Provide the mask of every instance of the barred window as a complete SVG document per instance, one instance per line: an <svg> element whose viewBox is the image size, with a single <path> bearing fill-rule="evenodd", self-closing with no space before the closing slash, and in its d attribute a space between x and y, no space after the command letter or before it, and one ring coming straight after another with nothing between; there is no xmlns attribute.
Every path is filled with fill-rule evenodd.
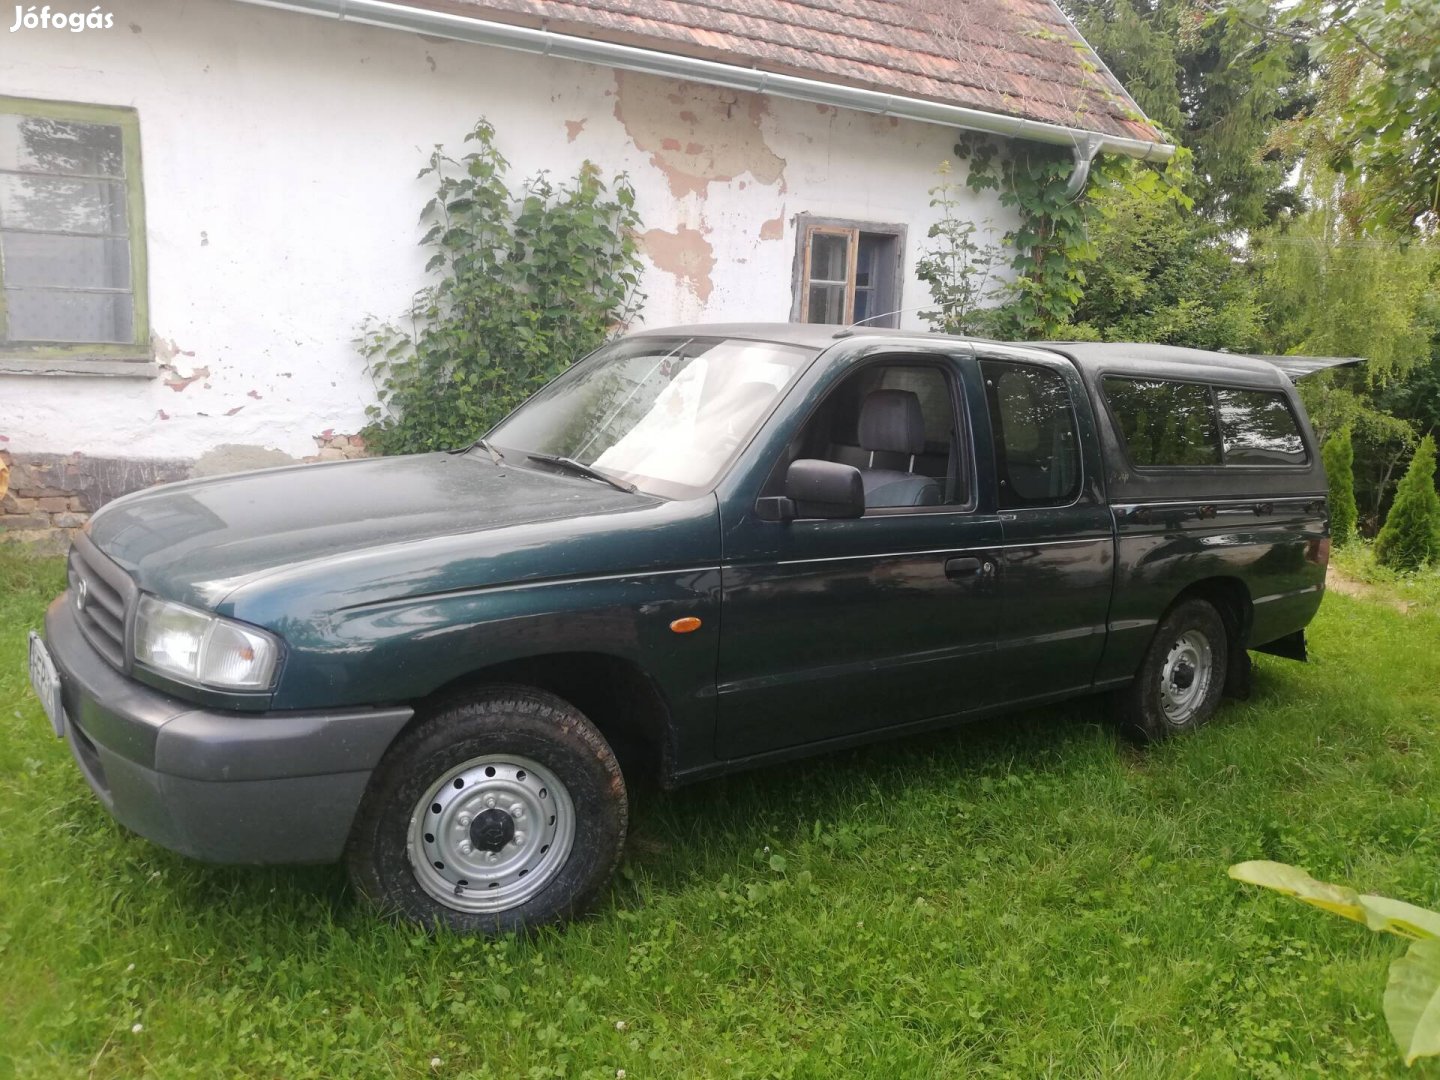
<svg viewBox="0 0 1440 1080"><path fill-rule="evenodd" d="M7 358L141 359L147 342L143 208L139 172L138 117L131 109L0 98L0 356Z"/></svg>

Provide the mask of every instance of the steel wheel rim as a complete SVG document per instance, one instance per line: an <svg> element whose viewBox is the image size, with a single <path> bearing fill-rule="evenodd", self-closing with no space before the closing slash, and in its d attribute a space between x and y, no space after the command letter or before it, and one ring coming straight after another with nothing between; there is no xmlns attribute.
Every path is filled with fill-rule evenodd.
<svg viewBox="0 0 1440 1080"><path fill-rule="evenodd" d="M417 883L434 899L452 909L474 913L494 913L520 906L547 887L567 861L574 843L575 815L569 793L552 771L531 759L513 754L494 754L470 759L441 775L414 807L409 826L408 854Z"/></svg>
<svg viewBox="0 0 1440 1080"><path fill-rule="evenodd" d="M1213 675L1213 652L1208 638L1198 630L1189 630L1180 636L1171 647L1162 666L1160 685L1160 703L1167 722L1176 725L1183 724L1196 714L1207 697Z"/></svg>

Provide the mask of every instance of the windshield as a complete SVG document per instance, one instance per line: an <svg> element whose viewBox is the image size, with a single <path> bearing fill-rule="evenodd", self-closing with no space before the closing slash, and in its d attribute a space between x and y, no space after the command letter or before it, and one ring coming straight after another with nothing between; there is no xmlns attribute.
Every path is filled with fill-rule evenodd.
<svg viewBox="0 0 1440 1080"><path fill-rule="evenodd" d="M568 458L655 495L685 498L707 491L768 415L775 404L817 353L813 350L773 343L733 339L644 337L623 340L600 350L547 385L490 433L487 440L509 454L512 450Z"/></svg>

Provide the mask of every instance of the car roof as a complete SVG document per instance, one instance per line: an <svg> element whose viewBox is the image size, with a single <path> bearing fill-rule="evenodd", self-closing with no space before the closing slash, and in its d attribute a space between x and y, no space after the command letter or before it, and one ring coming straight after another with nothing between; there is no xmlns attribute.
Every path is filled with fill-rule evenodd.
<svg viewBox="0 0 1440 1080"><path fill-rule="evenodd" d="M1275 363L1246 355L1214 352L1175 346L1139 343L1083 342L1035 342L1035 347L1051 350L1067 356L1088 373L1102 373L1269 386L1288 386L1290 381Z"/></svg>
<svg viewBox="0 0 1440 1080"><path fill-rule="evenodd" d="M1071 342L1063 341L1003 343L988 339L877 327L779 322L734 322L647 328L631 336L675 337L680 336L734 338L788 344L823 350L841 341L856 337L892 340L897 343L954 341L982 348L990 343L1046 350L1066 357L1090 375L1100 370L1109 373L1273 386L1290 382L1275 362L1241 354L1223 353L1165 345L1117 342Z"/></svg>
<svg viewBox="0 0 1440 1080"><path fill-rule="evenodd" d="M893 338L897 340L925 341L942 340L964 341L969 339L920 331L909 331L863 326L847 327L835 324L775 322L738 322L695 324L649 328L635 332L630 336L658 336L671 337L684 336L736 338L799 345L823 350L838 341L857 336Z"/></svg>
<svg viewBox="0 0 1440 1080"><path fill-rule="evenodd" d="M887 338L901 344L911 341L957 341L983 348L988 344L1039 348L1068 357L1082 369L1102 367L1107 372L1164 374L1222 380L1244 373L1270 384L1284 379L1275 363L1236 353L1214 353L1200 349L1116 341L993 341L988 338L935 334L922 330L892 330L886 327L847 327L826 323L693 323L671 327L650 327L634 332L633 337L731 337L824 349L852 337Z"/></svg>

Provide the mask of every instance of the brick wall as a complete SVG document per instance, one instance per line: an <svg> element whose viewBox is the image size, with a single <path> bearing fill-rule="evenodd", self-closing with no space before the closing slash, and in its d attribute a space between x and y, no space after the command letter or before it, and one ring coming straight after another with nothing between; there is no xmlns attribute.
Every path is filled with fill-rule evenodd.
<svg viewBox="0 0 1440 1080"><path fill-rule="evenodd" d="M314 438L317 453L299 460L274 450L250 446L228 445L217 447L194 461L179 459L124 459L89 456L78 452L69 454L21 454L0 450L0 543L20 542L41 553L67 551L71 536L106 502L149 486L195 477L211 476L282 465L355 459L366 455L363 438L327 430Z"/></svg>
<svg viewBox="0 0 1440 1080"><path fill-rule="evenodd" d="M43 551L64 551L71 537L98 508L115 497L159 483L183 479L191 475L192 463L180 460L146 460L95 458L78 453L63 455L44 454L28 455L0 451L0 542L21 542Z"/></svg>

